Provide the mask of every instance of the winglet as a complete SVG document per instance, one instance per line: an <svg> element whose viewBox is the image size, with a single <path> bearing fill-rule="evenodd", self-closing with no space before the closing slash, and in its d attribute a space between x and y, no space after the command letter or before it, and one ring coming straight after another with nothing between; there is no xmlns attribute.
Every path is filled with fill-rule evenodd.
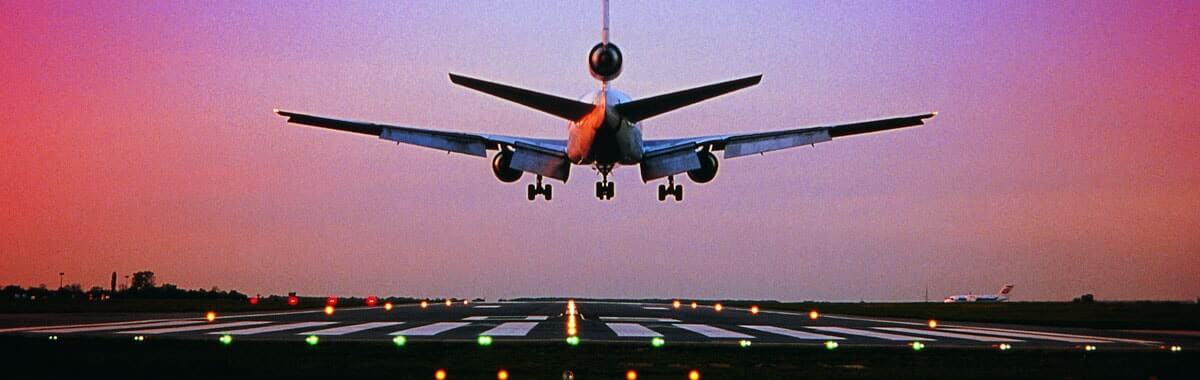
<svg viewBox="0 0 1200 380"><path fill-rule="evenodd" d="M481 80L452 73L448 73L452 83L479 91L572 121L580 120L594 109L595 105L561 97L497 83Z"/></svg>

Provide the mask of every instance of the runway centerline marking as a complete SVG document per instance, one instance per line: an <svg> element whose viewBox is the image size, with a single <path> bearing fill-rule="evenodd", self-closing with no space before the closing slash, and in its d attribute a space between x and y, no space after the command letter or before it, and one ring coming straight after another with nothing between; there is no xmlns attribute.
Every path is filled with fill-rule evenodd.
<svg viewBox="0 0 1200 380"><path fill-rule="evenodd" d="M527 316L472 316L461 319L467 321L544 321L550 318L548 316L540 315L531 315Z"/></svg>
<svg viewBox="0 0 1200 380"><path fill-rule="evenodd" d="M155 335L160 334L208 330L246 326L267 324L272 322L260 321L241 321L239 322L231 322L211 324L205 324L179 327L124 331L116 332L120 334Z"/></svg>
<svg viewBox="0 0 1200 380"><path fill-rule="evenodd" d="M480 334L480 335L493 336L525 336L534 328L538 325L538 322L505 322Z"/></svg>
<svg viewBox="0 0 1200 380"><path fill-rule="evenodd" d="M957 327L953 328L945 328L946 330L959 332L985 334L1011 337L1046 340L1059 341L1073 343L1112 343L1112 341L1091 337L1070 337L1056 336L1044 334L1038 334L1026 331L1015 330L999 331L989 329L969 328L964 328Z"/></svg>
<svg viewBox="0 0 1200 380"><path fill-rule="evenodd" d="M650 310L671 310L667 307L655 306L644 306L643 309Z"/></svg>
<svg viewBox="0 0 1200 380"><path fill-rule="evenodd" d="M40 330L53 329L63 329L85 327L91 327L112 326L136 324L159 322L173 320L161 319L156 319L154 320L118 321L114 322L90 323L82 324L60 325L33 326L29 327L20 327L0 329L0 333ZM199 322L199 320L194 321Z"/></svg>
<svg viewBox="0 0 1200 380"><path fill-rule="evenodd" d="M478 305L473 307L473 308L482 309L494 309L502 307L499 305Z"/></svg>
<svg viewBox="0 0 1200 380"><path fill-rule="evenodd" d="M283 331L297 329L335 324L338 322L298 322L296 323L291 323L244 329L212 332L207 333L211 335L222 335L226 334L231 335L252 335L266 333Z"/></svg>
<svg viewBox="0 0 1200 380"><path fill-rule="evenodd" d="M639 324L633 323L606 323L606 326L610 328L617 336L624 337L662 337L663 335Z"/></svg>
<svg viewBox="0 0 1200 380"><path fill-rule="evenodd" d="M808 326L805 328L821 331L850 335L860 336L893 341L936 341L936 339L910 336L886 333L841 327L825 326Z"/></svg>
<svg viewBox="0 0 1200 380"><path fill-rule="evenodd" d="M91 332L119 330L136 329L155 327L180 326L178 325L205 323L203 321L195 320L189 320L185 321L169 321L149 323L116 325L104 326L85 327L62 329L53 329L32 331L35 333L68 333Z"/></svg>
<svg viewBox="0 0 1200 380"><path fill-rule="evenodd" d="M773 326L759 325L740 325L740 327L775 334L782 335L803 340L843 340L844 338L835 336L812 333Z"/></svg>
<svg viewBox="0 0 1200 380"><path fill-rule="evenodd" d="M698 333L710 338L741 338L743 339L754 338L754 336L703 324L684 324L674 324L674 326L697 333Z"/></svg>
<svg viewBox="0 0 1200 380"><path fill-rule="evenodd" d="M432 324L398 331L388 334L391 335L416 336L431 336L457 328L469 325L471 323L463 322L440 322Z"/></svg>
<svg viewBox="0 0 1200 380"><path fill-rule="evenodd" d="M678 319L666 318L640 317L628 317L606 316L602 316L598 318L603 321L615 321L638 322L650 322L671 323L682 322Z"/></svg>
<svg viewBox="0 0 1200 380"><path fill-rule="evenodd" d="M296 335L338 336L378 328L394 326L403 324L405 322L370 322L368 323L364 323L330 328L306 332L298 333Z"/></svg>
<svg viewBox="0 0 1200 380"><path fill-rule="evenodd" d="M995 337L991 336L972 335L948 332L938 330L905 328L901 327L875 327L875 329L904 333L933 336L948 338L988 342L1010 343L1023 342L1023 340L1008 338Z"/></svg>

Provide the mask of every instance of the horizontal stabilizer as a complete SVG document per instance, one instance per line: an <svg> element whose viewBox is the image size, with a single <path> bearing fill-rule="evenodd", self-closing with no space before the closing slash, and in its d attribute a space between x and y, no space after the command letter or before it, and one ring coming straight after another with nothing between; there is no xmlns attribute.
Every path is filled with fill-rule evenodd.
<svg viewBox="0 0 1200 380"><path fill-rule="evenodd" d="M760 82L762 75L754 76L693 88L623 103L615 106L620 115L631 122L637 122L718 96L755 85Z"/></svg>
<svg viewBox="0 0 1200 380"><path fill-rule="evenodd" d="M449 76L452 83L482 92L572 121L578 121L593 110L595 106L591 104L543 93L459 75L450 72Z"/></svg>

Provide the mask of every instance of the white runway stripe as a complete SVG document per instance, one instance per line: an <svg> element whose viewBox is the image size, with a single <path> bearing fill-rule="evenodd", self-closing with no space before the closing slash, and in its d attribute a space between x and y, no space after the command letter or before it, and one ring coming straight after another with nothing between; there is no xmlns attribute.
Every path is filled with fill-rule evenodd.
<svg viewBox="0 0 1200 380"><path fill-rule="evenodd" d="M662 337L663 335L639 324L633 323L606 323L607 326L617 335L621 337Z"/></svg>
<svg viewBox="0 0 1200 380"><path fill-rule="evenodd" d="M740 327L775 334L782 335L804 340L840 340L845 339L840 337L806 332L773 326L757 325L740 325Z"/></svg>
<svg viewBox="0 0 1200 380"><path fill-rule="evenodd" d="M548 319L548 316L540 315L531 315L529 316L474 316L463 318L466 321L482 321L486 320L497 321L543 321Z"/></svg>
<svg viewBox="0 0 1200 380"><path fill-rule="evenodd" d="M749 335L702 324L673 324L677 327L704 335L710 338L754 338L753 336Z"/></svg>
<svg viewBox="0 0 1200 380"><path fill-rule="evenodd" d="M472 308L487 309L492 309L499 308L502 306L498 305L477 305L479 306L475 306Z"/></svg>
<svg viewBox="0 0 1200 380"><path fill-rule="evenodd" d="M841 327L823 326L810 326L805 328L821 331L850 335L861 336L894 341L937 341L935 339L885 333Z"/></svg>
<svg viewBox="0 0 1200 380"><path fill-rule="evenodd" d="M646 306L642 308L648 310L670 310L670 309L666 307L652 306Z"/></svg>
<svg viewBox="0 0 1200 380"><path fill-rule="evenodd" d="M39 330L32 332L39 333L69 333L89 332L108 331L157 327L178 326L188 324L205 323L197 320L189 320L187 321L168 321L151 323L131 324L85 327L61 329Z"/></svg>
<svg viewBox="0 0 1200 380"><path fill-rule="evenodd" d="M331 328L307 332L297 333L298 335L338 336L367 330L398 325L405 323L403 322L372 322L368 323L365 323Z"/></svg>
<svg viewBox="0 0 1200 380"><path fill-rule="evenodd" d="M1023 340L988 336L962 334L929 329L917 329L897 327L875 327L875 329L904 333L933 336L948 338L988 342L1010 343L1023 342Z"/></svg>
<svg viewBox="0 0 1200 380"><path fill-rule="evenodd" d="M151 335L186 332L230 328L235 327L258 325L271 323L264 321L242 321L240 322L216 323L215 324L207 323L199 325L151 329L147 329L126 331L121 331L116 333L123 334Z"/></svg>
<svg viewBox="0 0 1200 380"><path fill-rule="evenodd" d="M482 333L479 335L496 336L524 336L528 334L530 330L537 326L538 322L506 322Z"/></svg>
<svg viewBox="0 0 1200 380"><path fill-rule="evenodd" d="M969 333L973 333L994 335L1021 338L1060 341L1072 343L1112 343L1108 340L1102 340L1098 338L1086 337L1067 337L1033 333L1025 331L1013 330L1006 330L1002 331L971 328L946 328L946 330Z"/></svg>
<svg viewBox="0 0 1200 380"><path fill-rule="evenodd" d="M1079 335L1051 332L1024 330L1016 330L982 327L973 327L979 330L988 331L1013 332L1018 332L1039 335L1051 336L1068 338L1093 339L1140 344L1159 344L1162 342L1145 340L1121 338L1103 337Z"/></svg>
<svg viewBox="0 0 1200 380"><path fill-rule="evenodd" d="M212 332L207 333L213 335L222 335L226 334L231 335L252 335L290 330L335 324L337 322L299 322L297 323L291 323L244 329Z"/></svg>
<svg viewBox="0 0 1200 380"><path fill-rule="evenodd" d="M156 320L126 321L80 324L62 325L33 326L0 329L0 333L15 332L52 329L62 329L84 327L90 327L111 326L137 324L157 322L165 321L163 320L160 319Z"/></svg>
<svg viewBox="0 0 1200 380"><path fill-rule="evenodd" d="M440 322L432 324L398 331L388 334L391 335L416 336L431 336L457 328L469 325L471 323L463 322Z"/></svg>
<svg viewBox="0 0 1200 380"><path fill-rule="evenodd" d="M615 321L638 322L656 322L667 323L682 322L678 319L666 318L642 317L622 317L606 316L602 316L598 319L605 321Z"/></svg>

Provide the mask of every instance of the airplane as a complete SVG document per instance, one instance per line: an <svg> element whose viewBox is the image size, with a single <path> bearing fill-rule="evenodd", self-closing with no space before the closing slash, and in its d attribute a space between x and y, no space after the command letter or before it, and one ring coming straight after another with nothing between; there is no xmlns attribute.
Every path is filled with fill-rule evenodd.
<svg viewBox="0 0 1200 380"><path fill-rule="evenodd" d="M1006 284L1000 289L999 294L987 295L953 295L944 298L943 302L946 303L974 302L1004 302L1009 299L1008 295L1010 294L1014 286L1010 284Z"/></svg>
<svg viewBox="0 0 1200 380"><path fill-rule="evenodd" d="M667 183L658 185L658 199L661 203L671 196L676 203L683 200L683 188L674 177L685 172L693 183L708 183L715 178L720 164L715 152L722 152L725 160L830 141L844 137L922 125L937 112L848 123L749 133L738 133L667 139L642 139L643 122L653 117L758 84L761 74L638 99L632 98L609 85L623 72L623 54L616 44L610 41L608 1L602 0L602 38L588 53L588 67L592 77L600 82L600 88L577 100L452 73L448 76L452 83L510 101L567 120L566 140L425 129L313 115L276 109L275 113L295 124L375 136L385 140L485 158L493 150L492 171L498 180L505 183L517 182L525 172L536 175L535 183L527 185L527 199L532 202L541 194L546 202L553 198L552 184L543 184L544 176L567 183L572 165L589 165L602 177L595 185L595 196L602 201L614 198L614 184L607 178L617 166L639 166L643 184L666 177Z"/></svg>

